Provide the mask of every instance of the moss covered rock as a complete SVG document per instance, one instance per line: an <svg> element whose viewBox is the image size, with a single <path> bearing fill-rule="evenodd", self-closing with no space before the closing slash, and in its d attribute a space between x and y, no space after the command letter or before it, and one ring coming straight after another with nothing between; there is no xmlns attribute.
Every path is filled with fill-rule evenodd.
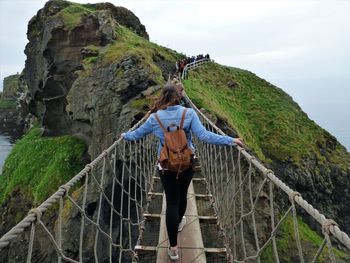
<svg viewBox="0 0 350 263"><path fill-rule="evenodd" d="M17 75L11 75L4 78L3 82L3 86L2 99L15 99L19 81L19 74L15 74Z"/></svg>

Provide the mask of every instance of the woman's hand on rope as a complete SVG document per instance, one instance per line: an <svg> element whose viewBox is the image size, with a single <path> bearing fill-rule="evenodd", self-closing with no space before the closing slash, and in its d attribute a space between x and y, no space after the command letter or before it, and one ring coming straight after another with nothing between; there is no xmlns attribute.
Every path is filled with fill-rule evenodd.
<svg viewBox="0 0 350 263"><path fill-rule="evenodd" d="M238 145L243 148L245 147L244 142L243 144L243 139L241 138L234 138L233 141L233 143Z"/></svg>
<svg viewBox="0 0 350 263"><path fill-rule="evenodd" d="M125 134L126 133L122 133L120 137L123 138L124 138Z"/></svg>

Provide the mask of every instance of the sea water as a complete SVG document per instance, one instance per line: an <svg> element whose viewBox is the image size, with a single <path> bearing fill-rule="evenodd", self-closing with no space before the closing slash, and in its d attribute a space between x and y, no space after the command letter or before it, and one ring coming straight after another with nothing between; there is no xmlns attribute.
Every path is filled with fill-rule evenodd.
<svg viewBox="0 0 350 263"><path fill-rule="evenodd" d="M313 120L320 126L336 137L339 142L344 146L345 146L348 152L350 151L350 101L348 102L344 102L334 103L330 102L326 103L306 103L303 107L304 112L308 114L309 118Z"/></svg>
<svg viewBox="0 0 350 263"><path fill-rule="evenodd" d="M300 78L296 77L292 79L276 79L271 82L275 83L280 87L294 99L308 116L312 120L324 129L337 138L340 143L345 146L348 152L350 151L350 77L337 78L323 77L306 79L304 78Z"/></svg>
<svg viewBox="0 0 350 263"><path fill-rule="evenodd" d="M13 146L13 144L11 141L11 137L4 135L0 134L0 175L2 174L2 170L5 160L9 154Z"/></svg>

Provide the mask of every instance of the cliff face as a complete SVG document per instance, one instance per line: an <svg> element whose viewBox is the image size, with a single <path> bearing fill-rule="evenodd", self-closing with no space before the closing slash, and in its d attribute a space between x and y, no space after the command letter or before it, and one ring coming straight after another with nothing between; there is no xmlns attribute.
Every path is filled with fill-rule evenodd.
<svg viewBox="0 0 350 263"><path fill-rule="evenodd" d="M11 136L13 139L17 139L21 137L23 133L27 130L31 122L31 118L28 111L28 106L26 100L26 85L22 74L16 74L4 78L4 89L2 95L0 99L0 133L5 133Z"/></svg>
<svg viewBox="0 0 350 263"><path fill-rule="evenodd" d="M66 134L72 134L82 137L90 146L89 153L93 157L100 153L102 149L111 144L115 135L122 130L127 129L126 123L130 123L136 112L128 108L127 102L149 87L155 85L163 80L157 76L142 62L140 57L123 54L120 47L120 54L108 56L116 45L123 41L123 31L117 29L126 27L147 40L148 35L144 27L132 12L122 7L116 7L108 3L80 5L64 1L49 1L28 24L28 43L25 50L27 57L24 76L30 90L31 98L29 105L30 112L38 118L45 129L45 134L50 136ZM127 117L129 121L120 121L126 112L130 113ZM173 65L173 61L164 62Z"/></svg>
<svg viewBox="0 0 350 263"><path fill-rule="evenodd" d="M15 99L19 80L19 74L15 74L17 75L11 75L4 78L3 83L3 87L2 98L13 99Z"/></svg>
<svg viewBox="0 0 350 263"><path fill-rule="evenodd" d="M18 121L18 110L15 108L7 108L3 109L0 109L0 133L3 133L8 134L15 139L20 137L22 133L23 128Z"/></svg>
<svg viewBox="0 0 350 263"><path fill-rule="evenodd" d="M0 133L6 133L15 136L13 137L18 137L21 129L18 125L17 119L18 115L18 111L16 108L16 103L17 89L19 81L19 75L11 75L4 78L3 83L3 91L0 97Z"/></svg>

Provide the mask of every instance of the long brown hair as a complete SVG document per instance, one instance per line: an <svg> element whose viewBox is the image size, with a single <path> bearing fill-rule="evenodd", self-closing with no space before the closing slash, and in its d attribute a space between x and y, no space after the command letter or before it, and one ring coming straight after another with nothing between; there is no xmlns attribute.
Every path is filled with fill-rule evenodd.
<svg viewBox="0 0 350 263"><path fill-rule="evenodd" d="M160 95L151 107L150 113L153 113L158 111L164 109L169 106L178 105L180 102L182 98L178 88L173 84L171 83L167 83L164 87Z"/></svg>

